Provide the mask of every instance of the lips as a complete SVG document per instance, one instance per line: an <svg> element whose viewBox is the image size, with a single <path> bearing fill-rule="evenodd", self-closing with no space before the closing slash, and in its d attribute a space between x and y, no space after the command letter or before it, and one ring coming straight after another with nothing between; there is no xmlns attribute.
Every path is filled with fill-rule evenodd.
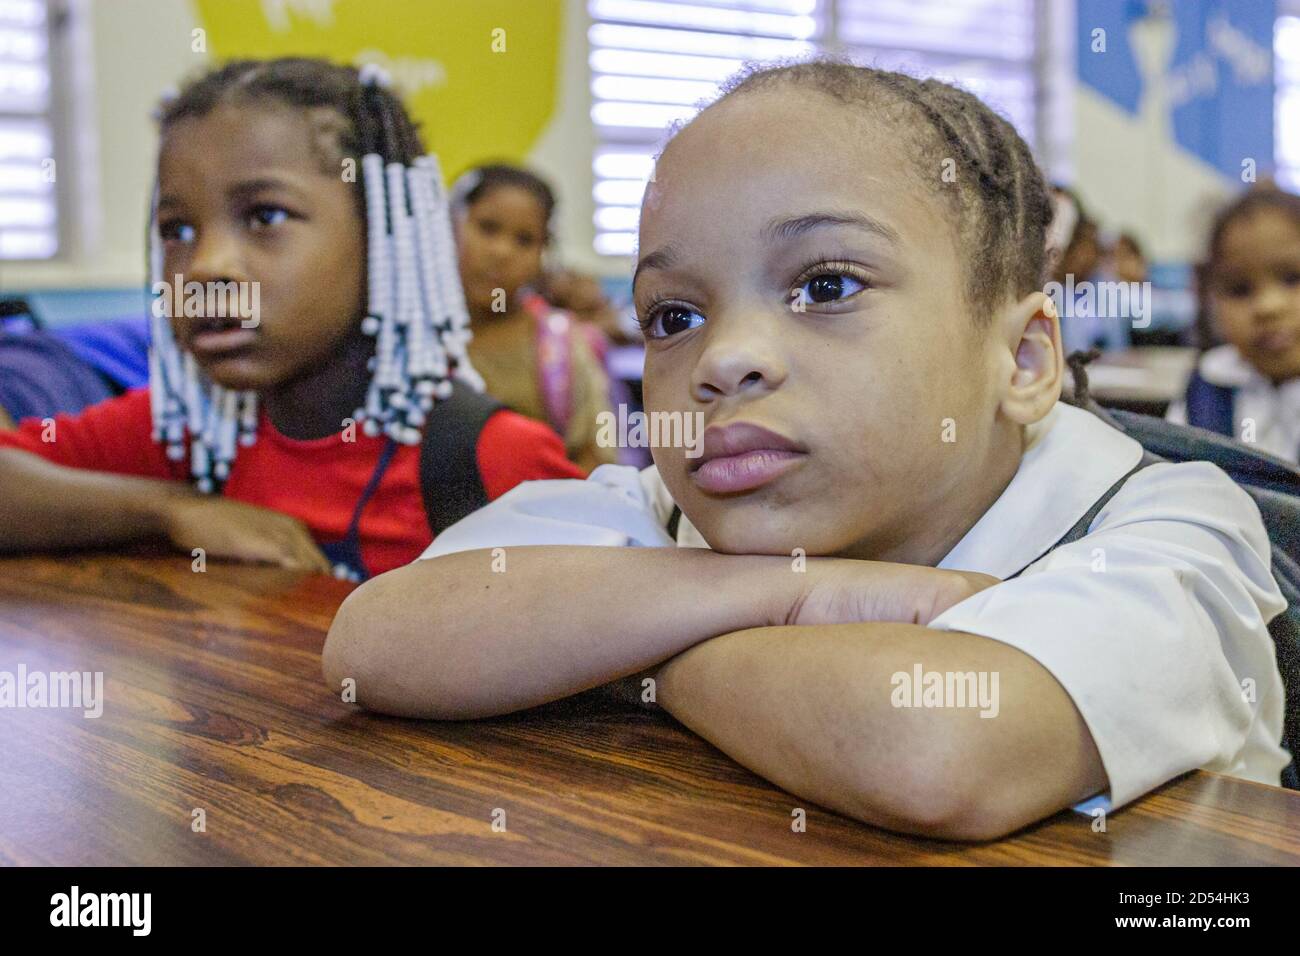
<svg viewBox="0 0 1300 956"><path fill-rule="evenodd" d="M244 328L241 319L237 318L196 318L189 321L187 332L187 348L198 356L217 355L243 349L253 344L257 337L257 331L253 328Z"/></svg>
<svg viewBox="0 0 1300 956"><path fill-rule="evenodd" d="M723 427L711 426L704 432L703 455L691 464L690 477L702 490L712 493L732 493L750 491L771 483L803 463L809 455L806 447L774 431L752 423L738 422Z"/></svg>
<svg viewBox="0 0 1300 956"><path fill-rule="evenodd" d="M1255 342L1256 347L1265 352L1284 352L1295 346L1300 340L1300 329L1274 329L1256 337Z"/></svg>

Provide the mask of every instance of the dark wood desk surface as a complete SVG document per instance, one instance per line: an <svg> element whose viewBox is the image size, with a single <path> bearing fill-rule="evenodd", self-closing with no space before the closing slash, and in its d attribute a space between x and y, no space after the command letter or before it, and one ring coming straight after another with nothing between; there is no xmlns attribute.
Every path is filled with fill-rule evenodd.
<svg viewBox="0 0 1300 956"><path fill-rule="evenodd" d="M60 709L0 709L0 861L21 864L1058 864L1300 864L1300 794L1198 771L1110 816L1107 833L1093 833L1090 818L1067 812L1002 842L968 847L889 834L808 805L742 768L662 713L631 709L598 692L515 716L474 723L433 723L370 716L326 689L320 675L319 654L328 623L350 586L322 577L222 564L194 574L186 557L81 557L0 560L0 671L103 671L105 705L100 718ZM807 831L792 832L792 809L807 809ZM205 833L191 829L194 809L205 812ZM493 832L493 813L505 810L505 831Z"/></svg>

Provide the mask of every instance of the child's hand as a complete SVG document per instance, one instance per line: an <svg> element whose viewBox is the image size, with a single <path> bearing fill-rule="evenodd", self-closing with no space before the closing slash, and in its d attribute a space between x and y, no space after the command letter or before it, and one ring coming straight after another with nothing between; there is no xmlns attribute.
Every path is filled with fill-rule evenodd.
<svg viewBox="0 0 1300 956"><path fill-rule="evenodd" d="M898 622L925 625L949 608L984 589L1000 582L997 578L979 573L943 570L922 566L838 559L811 559L807 565L807 581L802 595L792 609L788 623L798 625L867 622Z"/></svg>
<svg viewBox="0 0 1300 956"><path fill-rule="evenodd" d="M331 573L330 563L314 541L305 525L296 518L271 510L226 499L194 495L169 499L165 506L164 529L172 545L186 552L201 547L208 557L272 564L291 569Z"/></svg>

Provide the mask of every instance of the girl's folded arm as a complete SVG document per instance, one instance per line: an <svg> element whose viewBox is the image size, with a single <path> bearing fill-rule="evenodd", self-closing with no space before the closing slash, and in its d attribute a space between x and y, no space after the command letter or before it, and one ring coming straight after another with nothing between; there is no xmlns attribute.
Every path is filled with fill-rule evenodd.
<svg viewBox="0 0 1300 956"><path fill-rule="evenodd" d="M742 764L793 793L871 824L932 837L967 840L993 840L1104 790L1108 781L1094 740L1068 694L1044 667L1020 650L989 638L895 622L765 628L724 635L692 647L657 672L657 703ZM901 706L899 673L912 678L919 663L927 673L996 672L1000 677L989 708Z"/></svg>
<svg viewBox="0 0 1300 956"><path fill-rule="evenodd" d="M336 689L348 678L355 680L356 700L371 709L407 716L468 719L518 710L570 695L643 670L707 638L738 629L784 623L803 590L785 557L717 554L706 549L528 546L464 551L420 561L370 580L344 602L331 627L322 657L326 679Z"/></svg>

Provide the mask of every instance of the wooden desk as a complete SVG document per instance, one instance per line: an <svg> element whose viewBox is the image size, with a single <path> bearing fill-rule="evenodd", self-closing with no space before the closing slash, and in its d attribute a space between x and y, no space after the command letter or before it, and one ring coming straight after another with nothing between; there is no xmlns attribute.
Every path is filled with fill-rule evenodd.
<svg viewBox="0 0 1300 956"><path fill-rule="evenodd" d="M1067 812L1005 841L977 847L891 835L808 805L740 767L662 713L630 709L600 691L524 714L476 723L433 723L370 716L326 690L320 675L319 654L328 623L350 586L323 577L215 563L194 574L186 557L81 557L0 560L0 671L103 671L105 704L100 718L65 709L0 709L0 861L23 864L695 864L1300 864L1300 794L1206 773L1192 773L1109 818L1107 833L1092 833L1089 818ZM791 810L807 809L807 832L791 832ZM195 808L205 810L205 833L191 829ZM497 808L505 811L505 832L491 828Z"/></svg>

